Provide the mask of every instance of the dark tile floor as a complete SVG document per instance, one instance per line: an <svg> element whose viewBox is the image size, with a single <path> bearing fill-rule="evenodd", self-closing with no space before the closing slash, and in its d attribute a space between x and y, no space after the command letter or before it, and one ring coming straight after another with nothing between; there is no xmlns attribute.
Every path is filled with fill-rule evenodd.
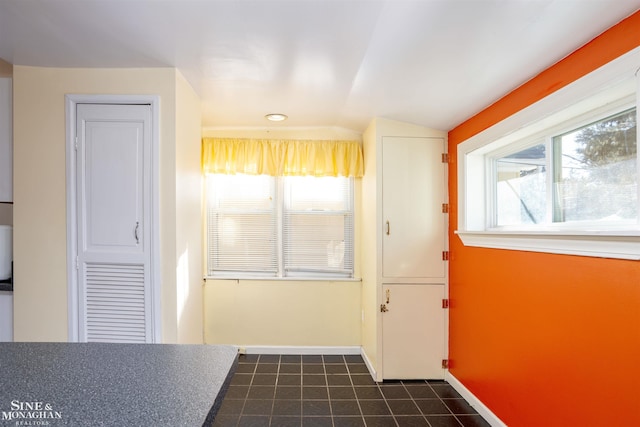
<svg viewBox="0 0 640 427"><path fill-rule="evenodd" d="M378 383L373 381L362 358L357 355L241 355L237 370L214 422L214 426L273 426L277 427L300 426L376 426L485 427L490 425L445 381L397 381Z"/></svg>

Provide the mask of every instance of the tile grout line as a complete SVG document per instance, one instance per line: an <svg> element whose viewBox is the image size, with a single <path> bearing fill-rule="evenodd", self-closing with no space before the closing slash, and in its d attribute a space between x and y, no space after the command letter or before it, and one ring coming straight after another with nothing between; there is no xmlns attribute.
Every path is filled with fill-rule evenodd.
<svg viewBox="0 0 640 427"><path fill-rule="evenodd" d="M327 400L329 403L329 415L331 418L331 425L335 427L335 423L333 421L333 406L331 403L331 395L329 392L329 377L328 379L329 374L327 374L327 367L324 358L324 356L322 356L322 368L324 372L324 381L326 385L327 389ZM342 358L344 362L344 355Z"/></svg>
<svg viewBox="0 0 640 427"><path fill-rule="evenodd" d="M431 384L426 380L426 382L434 393L440 402L444 405L458 423L460 426L465 427L462 423L449 407L443 399L435 390Z"/></svg>
<svg viewBox="0 0 640 427"><path fill-rule="evenodd" d="M387 400L387 399L380 386L383 382L383 381L380 382L375 384L382 397L397 427L399 427L399 423L394 413Z"/></svg>
<svg viewBox="0 0 640 427"><path fill-rule="evenodd" d="M276 376L274 384L274 389L272 399L271 409L269 417L269 423L270 427L272 425L273 415L276 399L276 394L278 381L280 370L281 355L279 355L278 358L277 366L276 371Z"/></svg>
<svg viewBox="0 0 640 427"><path fill-rule="evenodd" d="M249 393L253 384L253 383L257 370L258 363L259 359L259 355L254 365L253 371L251 373L251 379L248 386L247 392L244 397L243 402L243 404L240 411L236 425L237 426L239 426L241 420L244 415L244 411L248 398Z"/></svg>
<svg viewBox="0 0 640 427"><path fill-rule="evenodd" d="M400 382L410 399L419 410L421 415L425 420L427 423L429 427L433 427L430 421L426 418L426 414L424 414L422 408L420 408L415 400L414 396L410 393L403 380L400 381ZM435 395L435 390L434 393Z"/></svg>
<svg viewBox="0 0 640 427"><path fill-rule="evenodd" d="M366 425L366 420L365 420L363 411L360 403L360 399L355 388L355 384L353 382L351 370L348 363L346 363L347 371L349 379L349 381L354 392L354 394L356 398L356 402L360 411L360 416L365 427ZM345 357L345 362L347 362L346 359Z"/></svg>

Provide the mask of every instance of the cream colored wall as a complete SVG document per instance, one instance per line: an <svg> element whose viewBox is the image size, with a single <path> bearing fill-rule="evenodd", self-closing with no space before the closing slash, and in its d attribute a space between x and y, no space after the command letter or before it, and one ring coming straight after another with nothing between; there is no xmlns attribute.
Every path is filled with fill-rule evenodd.
<svg viewBox="0 0 640 427"><path fill-rule="evenodd" d="M201 149L201 101L193 89L179 71L176 76L176 239L177 321L177 342L183 344L203 344L203 273L202 258L203 232L201 223L202 215L202 176L200 167Z"/></svg>
<svg viewBox="0 0 640 427"><path fill-rule="evenodd" d="M16 341L66 341L68 337L67 310L66 208L65 107L65 94L151 94L160 96L160 219L162 270L162 329L164 342L177 342L176 278L175 257L176 216L175 153L175 99L176 71L171 69L70 69L13 66L14 88L14 263L15 279L14 304L14 337Z"/></svg>
<svg viewBox="0 0 640 427"><path fill-rule="evenodd" d="M205 289L205 343L210 344L231 344L241 346L359 346L361 333L360 324L360 305L361 282L265 281L208 280Z"/></svg>
<svg viewBox="0 0 640 427"><path fill-rule="evenodd" d="M204 302L205 342L209 344L225 343L246 346L258 345L277 346L359 346L361 342L361 282L303 281L246 281L206 280ZM344 128L294 128L275 127L259 129L203 129L203 137L267 138L278 139L328 139L361 140L361 134ZM356 220L355 275L359 278L361 273L360 222ZM361 216L360 203L361 184L358 178L355 185L355 215L357 219Z"/></svg>
<svg viewBox="0 0 640 427"><path fill-rule="evenodd" d="M362 240L360 244L362 251L362 348L372 367L377 370L378 360L377 356L378 336L378 305L377 278L377 243L379 228L377 224L381 223L378 210L378 171L376 166L377 158L375 121L373 121L363 135L363 151L365 166L365 172L362 181L362 213L361 219L362 229Z"/></svg>

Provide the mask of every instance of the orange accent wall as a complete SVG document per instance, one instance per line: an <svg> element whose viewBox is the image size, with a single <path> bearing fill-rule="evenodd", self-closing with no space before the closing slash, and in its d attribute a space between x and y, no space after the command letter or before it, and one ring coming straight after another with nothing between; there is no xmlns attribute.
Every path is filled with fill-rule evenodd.
<svg viewBox="0 0 640 427"><path fill-rule="evenodd" d="M449 334L450 372L503 421L511 427L592 426L640 426L640 261L632 261L465 247L453 232L457 226L457 144L640 45L640 10L492 105L449 132L451 221L450 230L450 330Z"/></svg>

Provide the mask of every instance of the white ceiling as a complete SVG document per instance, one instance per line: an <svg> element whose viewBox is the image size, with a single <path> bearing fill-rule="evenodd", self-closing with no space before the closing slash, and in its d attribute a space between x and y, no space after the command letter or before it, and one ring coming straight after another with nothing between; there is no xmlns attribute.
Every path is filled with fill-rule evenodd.
<svg viewBox="0 0 640 427"><path fill-rule="evenodd" d="M54 67L178 67L203 100L203 127L340 127L360 131L376 116L419 124L441 130L449 130L640 8L640 0L359 0L295 0L284 1L256 0L0 0L0 58L13 64ZM288 113L289 121L272 126L263 119L268 112Z"/></svg>

